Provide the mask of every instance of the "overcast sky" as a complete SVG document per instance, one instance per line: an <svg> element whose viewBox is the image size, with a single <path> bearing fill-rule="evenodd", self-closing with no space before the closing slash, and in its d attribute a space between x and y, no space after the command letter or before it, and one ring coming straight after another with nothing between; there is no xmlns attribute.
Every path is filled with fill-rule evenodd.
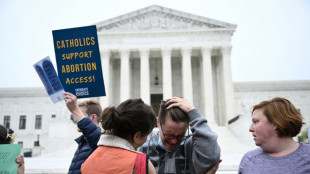
<svg viewBox="0 0 310 174"><path fill-rule="evenodd" d="M34 63L47 56L51 58L56 68L56 64L52 34L52 30L62 29L89 25L153 5L157 5L238 25L232 39L232 50L231 55L233 82L255 81L310 80L310 0L304 0L190 0L110 0L65 0L32 0L24 1L0 0L0 7L0 88L15 87L44 87L33 67Z"/></svg>

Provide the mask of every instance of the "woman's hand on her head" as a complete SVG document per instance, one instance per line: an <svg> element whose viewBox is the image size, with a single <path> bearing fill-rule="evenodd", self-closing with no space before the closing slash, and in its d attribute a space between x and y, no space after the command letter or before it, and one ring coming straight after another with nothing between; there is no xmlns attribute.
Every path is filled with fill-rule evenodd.
<svg viewBox="0 0 310 174"><path fill-rule="evenodd" d="M192 110L196 108L186 100L187 99L176 97L174 97L170 99L166 104L166 105L170 105L166 108L169 109L173 107L178 107L182 110L187 113Z"/></svg>

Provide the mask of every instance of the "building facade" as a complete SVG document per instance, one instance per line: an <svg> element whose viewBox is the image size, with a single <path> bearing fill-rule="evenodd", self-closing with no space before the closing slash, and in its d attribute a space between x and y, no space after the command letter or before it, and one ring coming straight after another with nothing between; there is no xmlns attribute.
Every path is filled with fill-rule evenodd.
<svg viewBox="0 0 310 174"><path fill-rule="evenodd" d="M190 14L159 6L151 6L146 8L114 18L101 22L97 24L103 71L107 96L100 101L105 105L116 105L128 98L141 98L147 103L151 104L156 107L161 100L169 99L173 96L179 96L185 98L203 111L210 122L215 122L219 125L225 125L226 120L235 116L234 107L233 89L231 71L230 53L231 47L231 38L236 28L236 25Z"/></svg>

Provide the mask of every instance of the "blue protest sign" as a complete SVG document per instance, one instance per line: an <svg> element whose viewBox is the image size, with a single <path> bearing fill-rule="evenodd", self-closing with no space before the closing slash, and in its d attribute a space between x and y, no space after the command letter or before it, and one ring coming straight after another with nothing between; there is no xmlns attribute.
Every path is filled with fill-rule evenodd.
<svg viewBox="0 0 310 174"><path fill-rule="evenodd" d="M79 98L84 98L102 96L106 96L102 72L101 62L99 48L96 25L89 26L76 28L57 30L53 30L54 47L56 56L57 68L59 77L62 84L65 90L66 91L76 95Z"/></svg>
<svg viewBox="0 0 310 174"><path fill-rule="evenodd" d="M61 83L53 65L49 57L46 57L41 60L33 65L39 76L48 94L53 102L54 103L61 101L64 99L64 94L63 96L64 91L63 87Z"/></svg>

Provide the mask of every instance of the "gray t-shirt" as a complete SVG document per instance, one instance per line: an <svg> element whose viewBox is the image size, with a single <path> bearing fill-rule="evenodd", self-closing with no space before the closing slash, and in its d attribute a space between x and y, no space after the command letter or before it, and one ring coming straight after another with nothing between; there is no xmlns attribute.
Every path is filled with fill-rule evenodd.
<svg viewBox="0 0 310 174"><path fill-rule="evenodd" d="M275 174L310 174L310 144L300 143L298 149L291 153L285 156L279 157L273 157L267 154L264 150L260 148L247 152L243 157L239 166L239 174L270 174L268 173Z"/></svg>

